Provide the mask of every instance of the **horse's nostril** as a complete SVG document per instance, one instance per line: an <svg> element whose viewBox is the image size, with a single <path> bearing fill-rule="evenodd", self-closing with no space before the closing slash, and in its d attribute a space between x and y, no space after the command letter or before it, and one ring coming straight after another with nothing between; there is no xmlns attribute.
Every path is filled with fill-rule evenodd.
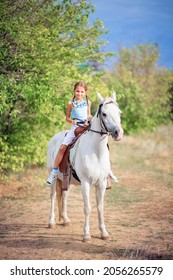
<svg viewBox="0 0 173 280"><path fill-rule="evenodd" d="M115 130L115 137L118 137L118 130Z"/></svg>

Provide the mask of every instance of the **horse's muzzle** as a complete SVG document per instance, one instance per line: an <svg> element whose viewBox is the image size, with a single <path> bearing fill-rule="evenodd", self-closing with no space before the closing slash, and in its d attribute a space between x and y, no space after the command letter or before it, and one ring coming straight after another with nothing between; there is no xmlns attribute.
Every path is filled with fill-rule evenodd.
<svg viewBox="0 0 173 280"><path fill-rule="evenodd" d="M123 138L124 134L124 132L122 128L121 127L117 129L115 129L112 133L112 137L115 141L119 141Z"/></svg>
<svg viewBox="0 0 173 280"><path fill-rule="evenodd" d="M119 136L119 129L115 129L117 130L113 130L111 134L113 139L116 140Z"/></svg>

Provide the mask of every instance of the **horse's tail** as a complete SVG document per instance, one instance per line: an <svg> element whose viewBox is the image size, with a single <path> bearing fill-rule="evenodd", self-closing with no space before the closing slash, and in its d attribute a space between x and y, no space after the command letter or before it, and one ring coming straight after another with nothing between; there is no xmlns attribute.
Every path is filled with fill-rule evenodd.
<svg viewBox="0 0 173 280"><path fill-rule="evenodd" d="M58 205L59 218L59 222L61 220L62 216L62 181L59 179L57 179L56 190L56 194Z"/></svg>

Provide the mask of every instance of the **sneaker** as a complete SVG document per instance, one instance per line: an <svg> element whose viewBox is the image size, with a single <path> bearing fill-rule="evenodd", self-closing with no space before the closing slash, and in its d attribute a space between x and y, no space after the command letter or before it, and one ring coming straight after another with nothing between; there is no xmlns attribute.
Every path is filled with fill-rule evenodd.
<svg viewBox="0 0 173 280"><path fill-rule="evenodd" d="M50 174L50 175L47 180L46 184L49 186L51 186L54 182L56 179L58 175L58 170L55 172L53 169L51 173Z"/></svg>
<svg viewBox="0 0 173 280"><path fill-rule="evenodd" d="M113 174L111 170L110 169L108 176L109 174L109 176L113 181L118 182L118 178Z"/></svg>

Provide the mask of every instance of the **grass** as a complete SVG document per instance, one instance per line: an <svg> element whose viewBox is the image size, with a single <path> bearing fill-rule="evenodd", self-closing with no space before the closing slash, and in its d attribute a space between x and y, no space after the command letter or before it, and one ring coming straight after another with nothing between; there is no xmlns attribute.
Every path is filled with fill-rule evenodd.
<svg viewBox="0 0 173 280"><path fill-rule="evenodd" d="M141 198L139 193L135 192L131 192L128 188L124 186L124 187L120 185L121 186L117 186L117 184L114 184L113 188L112 188L111 192L108 193L107 196L109 203L115 205L120 205L126 207L127 207L127 205L134 202L138 202L141 201Z"/></svg>
<svg viewBox="0 0 173 280"><path fill-rule="evenodd" d="M112 222L121 228L119 238L122 238L124 230L129 232L129 242L127 238L127 247L129 247L130 235L134 232L136 236L140 236L138 242L134 241L134 249L128 249L121 252L120 258L125 258L132 259L139 258L155 259L172 258L173 250L171 245L173 240L173 212L172 208L173 194L173 126L171 123L168 127L162 126L152 133L143 133L140 135L134 135L126 137L120 142L116 142L110 141L110 152L113 171L119 180L119 183L114 183L111 192L106 194L107 203L114 206L119 213L123 213L120 217L115 214L115 220ZM167 255L164 255L164 250L167 250ZM145 248L145 243L147 244Z"/></svg>
<svg viewBox="0 0 173 280"><path fill-rule="evenodd" d="M122 186L122 190L118 192L123 195L123 192L131 186L136 184L135 178L139 173L146 178L146 180L151 178L160 183L161 182L165 187L173 189L173 126L171 123L168 127L163 126L159 127L156 131L152 133L148 133L144 132L140 135L134 135L126 137L120 142L113 142L113 140L110 141L111 160L113 169L115 173L120 179L120 183ZM113 193L116 195L118 193ZM139 184L139 180L137 183Z"/></svg>

